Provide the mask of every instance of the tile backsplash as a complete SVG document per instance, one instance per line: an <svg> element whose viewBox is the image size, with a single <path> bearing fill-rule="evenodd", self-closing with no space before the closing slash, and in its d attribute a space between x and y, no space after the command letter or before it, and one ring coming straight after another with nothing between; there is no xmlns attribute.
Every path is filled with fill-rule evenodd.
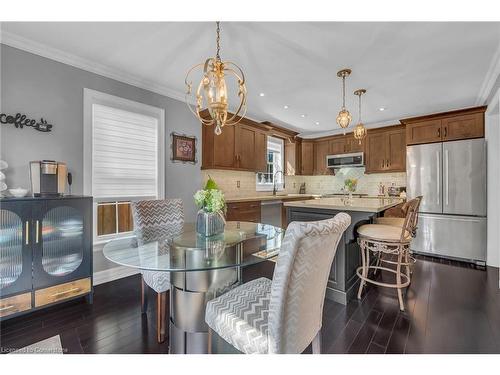
<svg viewBox="0 0 500 375"><path fill-rule="evenodd" d="M343 168L337 172L335 176L330 175L326 176L286 176L285 183L285 193L298 193L301 183L306 182L306 193L313 194L324 194L340 192L346 178L358 178L358 183L357 192L372 195L378 195L378 189L380 181L387 186L391 186L393 182L395 186L406 186L406 173L364 174L364 168ZM271 192L256 192L256 186L255 173L226 170L202 170L202 177L203 185L207 180L209 175L213 178L225 194L226 198L236 198L250 196L269 195Z"/></svg>

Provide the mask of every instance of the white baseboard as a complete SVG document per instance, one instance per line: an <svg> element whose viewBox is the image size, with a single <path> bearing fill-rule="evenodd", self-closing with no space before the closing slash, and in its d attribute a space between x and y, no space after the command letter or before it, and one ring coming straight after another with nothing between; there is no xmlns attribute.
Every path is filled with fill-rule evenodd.
<svg viewBox="0 0 500 375"><path fill-rule="evenodd" d="M113 268L93 273L93 286L97 285L123 278L136 274L140 273L140 271L136 269L128 267L123 266L119 266Z"/></svg>

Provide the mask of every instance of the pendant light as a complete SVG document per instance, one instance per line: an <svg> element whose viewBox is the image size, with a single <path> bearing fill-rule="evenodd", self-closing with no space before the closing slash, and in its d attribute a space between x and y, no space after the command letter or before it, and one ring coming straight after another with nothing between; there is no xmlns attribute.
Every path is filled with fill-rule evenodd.
<svg viewBox="0 0 500 375"><path fill-rule="evenodd" d="M342 78L342 96L343 100L341 109L337 116L336 121L339 126L344 129L344 136L345 134L345 130L350 124L352 120L352 116L346 108L345 103L345 80L351 73L351 69L343 69L336 73L338 77Z"/></svg>
<svg viewBox="0 0 500 375"><path fill-rule="evenodd" d="M361 111L361 96L366 93L366 89L359 89L354 92L354 95L357 95L359 98L359 105L358 110L359 108L358 119L358 123L355 128L354 131L354 138L358 140L359 144L361 144L363 139L365 138L367 134L367 130L362 122Z"/></svg>
<svg viewBox="0 0 500 375"><path fill-rule="evenodd" d="M197 64L190 69L186 75L185 82L187 88L186 93L186 102L189 108L202 124L209 126L215 125L215 135L221 135L223 126L230 125L234 125L241 121L246 112L247 93L243 71L235 64L229 61L222 61L220 54L220 22L216 22L216 55L207 59L204 63ZM225 77L227 75L231 75L235 77L237 81L237 94L239 101L236 106L237 109L233 115L228 115L228 90ZM190 79L190 74L199 68L203 68L203 75L195 93L193 93L192 86ZM193 107L190 103L189 96L194 94L194 102L197 104ZM205 108L208 108L208 116L201 115Z"/></svg>

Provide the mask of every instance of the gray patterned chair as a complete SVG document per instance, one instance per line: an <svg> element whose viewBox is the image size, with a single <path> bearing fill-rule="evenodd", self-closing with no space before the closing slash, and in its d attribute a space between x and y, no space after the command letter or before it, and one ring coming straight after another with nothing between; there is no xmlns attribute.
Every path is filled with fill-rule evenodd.
<svg viewBox="0 0 500 375"><path fill-rule="evenodd" d="M134 230L139 244L154 241L160 241L179 234L182 230L184 223L183 202L179 199L168 199L164 200L150 200L131 202L132 213L134 222ZM166 326L166 293L170 287L170 276L169 272L154 271L142 271L142 295L141 299L142 305L142 312L146 314L147 308L147 297L146 290L148 286L154 290L157 294L157 338L160 343L165 340ZM159 244L160 251L168 251L168 242L164 241Z"/></svg>
<svg viewBox="0 0 500 375"><path fill-rule="evenodd" d="M313 222L292 222L287 228L277 261L272 281L265 278L260 278L241 285L221 296L208 302L206 310L206 321L210 329L210 335L215 333L239 351L245 353L301 353L312 343L313 353L319 353L321 345L320 331L322 326L322 315L328 277L340 238L352 221L347 213L340 213L331 219Z"/></svg>

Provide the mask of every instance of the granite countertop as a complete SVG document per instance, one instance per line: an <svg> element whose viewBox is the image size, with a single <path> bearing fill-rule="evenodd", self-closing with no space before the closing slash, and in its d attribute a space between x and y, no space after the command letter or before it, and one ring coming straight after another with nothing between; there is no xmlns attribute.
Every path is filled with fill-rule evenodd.
<svg viewBox="0 0 500 375"><path fill-rule="evenodd" d="M402 202L401 198L353 198L349 204L344 198L337 197L339 198L323 198L312 200L285 202L283 206L290 207L295 207L317 209L325 209L345 211L372 212L377 213L397 205Z"/></svg>
<svg viewBox="0 0 500 375"><path fill-rule="evenodd" d="M229 203L241 202L258 201L283 200L284 201L290 199L294 199L301 198L308 199L319 198L321 195L307 194L278 194L274 196L272 194L266 195L261 195L241 197L226 198L226 202Z"/></svg>

